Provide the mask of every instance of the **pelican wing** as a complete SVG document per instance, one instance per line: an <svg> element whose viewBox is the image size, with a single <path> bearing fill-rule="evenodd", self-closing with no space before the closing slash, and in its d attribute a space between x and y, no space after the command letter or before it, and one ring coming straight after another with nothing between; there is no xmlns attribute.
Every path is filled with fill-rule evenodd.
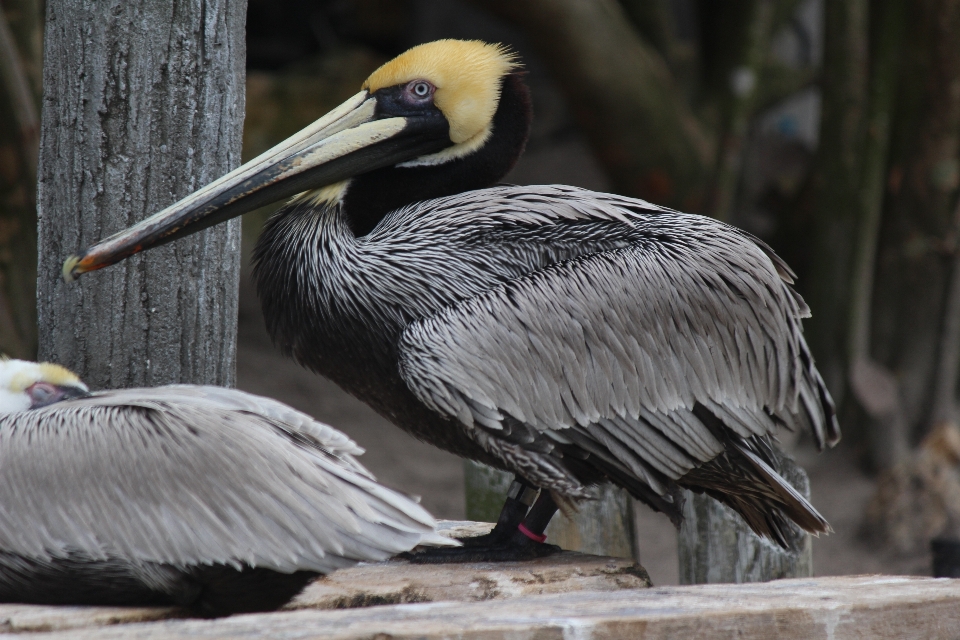
<svg viewBox="0 0 960 640"><path fill-rule="evenodd" d="M434 520L410 498L380 486L350 456L357 448L342 434L276 402L216 387L177 387L109 392L0 418L0 549L40 561L79 552L93 560L115 558L185 567L200 564L250 565L285 572L309 570L325 573L358 561L383 559L434 537Z"/></svg>
<svg viewBox="0 0 960 640"><path fill-rule="evenodd" d="M414 393L430 407L467 425L480 443L506 457L572 444L645 483L661 496L669 484L723 452L725 434L732 433L746 450L760 446L751 438L766 438L778 425L810 429L820 446L840 438L832 405L802 336L801 320L808 308L790 287L790 270L767 248L744 232L712 220L666 211L640 201L541 186L525 196L507 188L488 195L499 202L500 216L527 224L563 225L569 221L614 220L612 231L632 240L617 248L583 254L510 280L407 326L401 341L401 374ZM573 482L541 455L536 473L555 473L557 482ZM473 217L489 210L492 205L475 202Z"/></svg>
<svg viewBox="0 0 960 640"><path fill-rule="evenodd" d="M209 385L168 385L162 387L116 390L96 395L89 399L76 400L74 406L135 406L163 410L172 403L184 407L188 406L242 413L254 418L258 417L269 421L277 427L301 439L305 438L313 446L339 458L342 462L359 473L374 477L353 456L362 455L365 451L345 434L318 420L279 401L233 389Z"/></svg>

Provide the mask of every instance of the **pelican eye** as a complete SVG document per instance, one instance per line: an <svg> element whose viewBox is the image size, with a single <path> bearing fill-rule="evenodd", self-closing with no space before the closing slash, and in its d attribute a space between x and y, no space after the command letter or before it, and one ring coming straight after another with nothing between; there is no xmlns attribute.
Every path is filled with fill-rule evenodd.
<svg viewBox="0 0 960 640"><path fill-rule="evenodd" d="M26 393L30 396L32 407L42 406L50 403L54 401L60 393L60 390L55 386L45 382L36 382L27 388Z"/></svg>
<svg viewBox="0 0 960 640"><path fill-rule="evenodd" d="M423 80L414 80L406 85L403 92L407 102L420 103L425 103L431 101L436 88L430 82Z"/></svg>
<svg viewBox="0 0 960 640"><path fill-rule="evenodd" d="M38 381L24 389L31 401L30 409L35 409L65 400L85 397L90 394L84 387L70 386L61 386L42 381Z"/></svg>

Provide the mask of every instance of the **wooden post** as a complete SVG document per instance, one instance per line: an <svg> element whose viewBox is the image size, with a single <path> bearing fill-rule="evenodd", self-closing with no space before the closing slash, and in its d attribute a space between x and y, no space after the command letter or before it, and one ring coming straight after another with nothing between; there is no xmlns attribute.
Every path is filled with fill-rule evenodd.
<svg viewBox="0 0 960 640"><path fill-rule="evenodd" d="M634 529L633 501L627 492L612 485L608 484L601 487L600 500L582 502L578 511L571 519L562 513L556 514L546 531L549 542L568 550L614 557L637 558ZM468 520L496 522L514 475L470 461L465 461L466 516Z"/></svg>
<svg viewBox="0 0 960 640"><path fill-rule="evenodd" d="M787 539L795 545L792 551L784 550L774 543L756 536L735 512L712 498L687 491L685 495L684 522L679 533L679 574L681 584L760 582L783 578L809 577L813 575L812 546L811 536L795 526ZM790 458L781 456L781 475L805 497L810 497L809 482L806 473Z"/></svg>
<svg viewBox="0 0 960 640"><path fill-rule="evenodd" d="M239 165L245 94L245 0L185 0L167 3L150 0L48 0L45 30L43 96L38 194L39 240L38 312L40 357L72 367L94 388L187 382L230 385L234 383L240 240L240 223L237 219L68 284L61 280L61 264L68 255L139 221Z"/></svg>

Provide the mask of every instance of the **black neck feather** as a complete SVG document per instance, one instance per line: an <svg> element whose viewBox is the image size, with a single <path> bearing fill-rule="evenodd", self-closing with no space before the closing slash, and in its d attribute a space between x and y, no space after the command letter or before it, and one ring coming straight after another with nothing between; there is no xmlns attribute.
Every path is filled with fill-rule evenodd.
<svg viewBox="0 0 960 640"><path fill-rule="evenodd" d="M470 154L438 165L411 167L388 167L357 176L351 181L342 205L352 231L358 237L368 234L387 213L405 205L420 201L487 187L497 183L510 171L522 153L529 133L532 111L529 91L520 74L515 72L504 77L498 108L493 118L492 131L486 143Z"/></svg>

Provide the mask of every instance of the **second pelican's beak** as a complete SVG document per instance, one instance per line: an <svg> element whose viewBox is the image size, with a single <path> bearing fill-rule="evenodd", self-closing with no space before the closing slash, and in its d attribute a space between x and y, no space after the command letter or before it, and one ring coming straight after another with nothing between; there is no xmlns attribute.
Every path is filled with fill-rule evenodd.
<svg viewBox="0 0 960 640"><path fill-rule="evenodd" d="M364 90L305 129L256 158L185 198L135 225L65 260L62 277L69 282L82 274L111 265L139 252L177 239L271 203L285 199L304 191L329 185L372 170L393 165L441 150L451 145L448 122L437 108L399 114L387 104L380 107L375 96Z"/></svg>

